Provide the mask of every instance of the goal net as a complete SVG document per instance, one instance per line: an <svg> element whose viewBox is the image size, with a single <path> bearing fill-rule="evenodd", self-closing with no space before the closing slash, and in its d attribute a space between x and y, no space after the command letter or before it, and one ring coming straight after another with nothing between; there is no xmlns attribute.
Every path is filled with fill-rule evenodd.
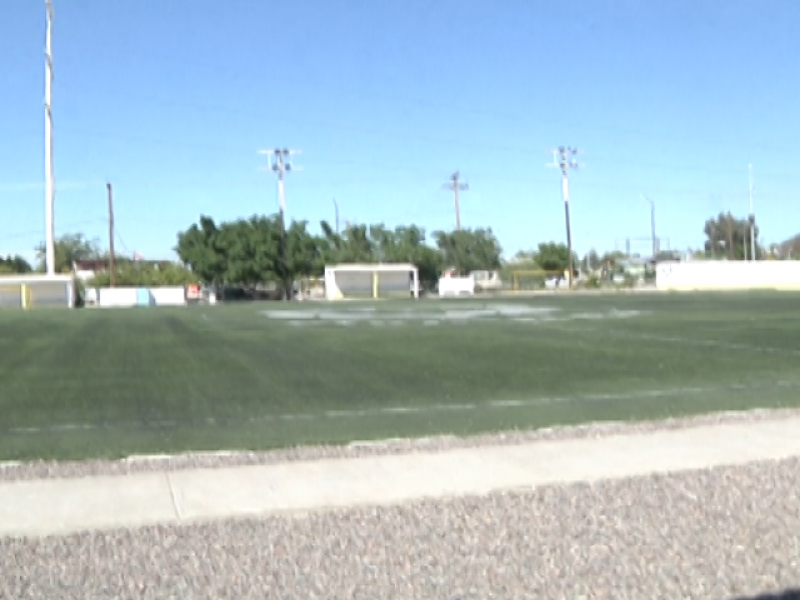
<svg viewBox="0 0 800 600"><path fill-rule="evenodd" d="M395 297L419 297L419 275L417 267L411 264L390 264L345 264L326 266L324 279L325 297L330 300L353 299L362 298L373 299Z"/></svg>
<svg viewBox="0 0 800 600"><path fill-rule="evenodd" d="M13 275L11 276L0 276L0 308L22 309L27 310L40 307L73 307L75 300L75 286L73 277L68 275L47 276L43 275Z"/></svg>

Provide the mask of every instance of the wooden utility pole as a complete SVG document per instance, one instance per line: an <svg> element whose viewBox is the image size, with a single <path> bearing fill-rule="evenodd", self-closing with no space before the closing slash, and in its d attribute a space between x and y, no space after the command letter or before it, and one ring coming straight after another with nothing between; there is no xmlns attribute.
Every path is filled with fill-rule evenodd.
<svg viewBox="0 0 800 600"><path fill-rule="evenodd" d="M112 185L109 181L107 184L108 207L109 217L109 257L110 283L111 287L116 287L116 282L115 252L114 243L114 235L115 229L114 220L113 197Z"/></svg>
<svg viewBox="0 0 800 600"><path fill-rule="evenodd" d="M461 227L460 210L460 202L459 191L467 191L469 188L468 184L460 183L460 172L455 172L450 178L449 183L444 184L444 188L454 192L454 203L456 223L456 230L460 231Z"/></svg>
<svg viewBox="0 0 800 600"><path fill-rule="evenodd" d="M572 239L570 217L569 190L569 171L580 167L574 157L580 152L577 148L561 146L553 151L554 162L547 166L561 169L562 175L562 193L564 204L568 254L568 281L569 289L572 290L573 286L574 271L572 245ZM626 252L630 255L630 240L626 241Z"/></svg>

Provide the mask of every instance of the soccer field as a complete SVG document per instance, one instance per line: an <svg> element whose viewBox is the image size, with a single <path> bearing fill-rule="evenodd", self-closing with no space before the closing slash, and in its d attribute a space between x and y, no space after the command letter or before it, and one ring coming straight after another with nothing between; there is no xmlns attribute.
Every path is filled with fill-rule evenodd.
<svg viewBox="0 0 800 600"><path fill-rule="evenodd" d="M320 304L251 303L206 308L0 312L0 460L104 457L214 449L261 449L292 445L449 433L464 434L495 430L522 429L599 420L648 419L728 409L800 405L800 294L752 293L748 294L669 294L548 297L502 300L438 300Z"/></svg>

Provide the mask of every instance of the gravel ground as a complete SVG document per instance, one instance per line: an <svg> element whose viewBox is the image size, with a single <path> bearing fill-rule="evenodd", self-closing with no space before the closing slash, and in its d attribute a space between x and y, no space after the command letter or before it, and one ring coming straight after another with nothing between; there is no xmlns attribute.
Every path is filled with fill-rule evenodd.
<svg viewBox="0 0 800 600"><path fill-rule="evenodd" d="M0 598L185 599L347 598L352 599L567 599L590 598L659 600L750 597L800 585L800 458L725 468L590 484L545 487L532 491L496 494L485 497L422 502L391 508L342 510L296 517L280 517L75 535L37 540L0 539Z"/></svg>
<svg viewBox="0 0 800 600"><path fill-rule="evenodd" d="M420 439L401 439L333 446L306 446L263 452L196 453L161 457L133 457L121 460L95 460L68 462L0 463L0 481L74 477L97 475L115 475L154 470L169 470L263 464L324 458L368 456L420 452L436 452L457 448L504 444L516 444L529 441L586 438L596 438L611 435L693 427L718 423L768 420L800 415L800 409L781 409L715 413L692 417L644 422L610 422L534 430L486 434L467 437L443 436Z"/></svg>

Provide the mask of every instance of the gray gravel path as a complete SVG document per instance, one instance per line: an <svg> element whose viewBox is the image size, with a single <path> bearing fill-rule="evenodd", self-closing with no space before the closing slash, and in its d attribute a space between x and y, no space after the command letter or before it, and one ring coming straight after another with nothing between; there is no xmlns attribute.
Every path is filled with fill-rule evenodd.
<svg viewBox="0 0 800 600"><path fill-rule="evenodd" d="M724 599L776 591L800 584L800 459L591 484L555 486L528 491L414 504L391 508L346 510L302 516L88 534L38 540L0 540L0 598L263 599L267 598L440 599L606 598L611 599Z"/></svg>

